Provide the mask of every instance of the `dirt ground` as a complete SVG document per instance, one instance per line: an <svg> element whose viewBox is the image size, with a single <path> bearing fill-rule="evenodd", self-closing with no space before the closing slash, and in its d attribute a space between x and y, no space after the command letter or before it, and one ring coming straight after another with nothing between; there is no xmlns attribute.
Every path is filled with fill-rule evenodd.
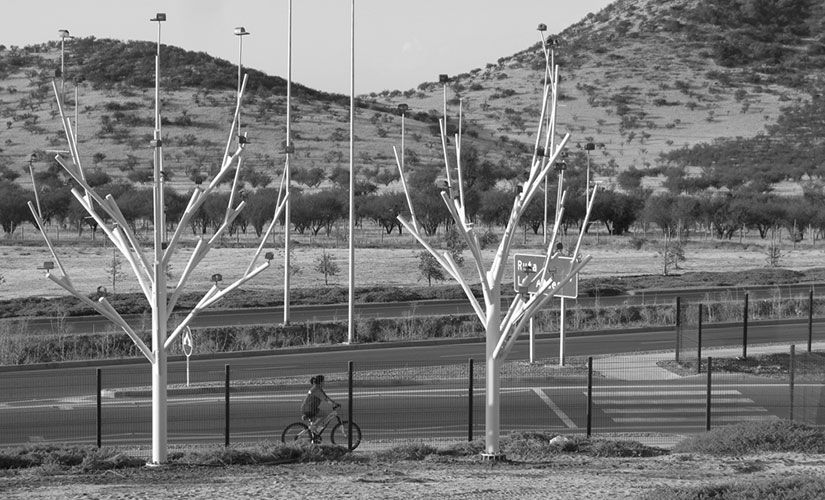
<svg viewBox="0 0 825 500"><path fill-rule="evenodd" d="M44 275L43 262L55 260L44 245L34 247L0 246L0 274L6 278L0 289L0 300L29 296L55 297L68 294ZM662 259L655 244L647 244L638 250L629 248L624 240L601 239L583 243L582 253L593 257L580 274L580 278L612 276L662 275ZM356 254L356 287L366 287L377 285L400 286L424 286L418 267L420 248L413 246L409 248L358 248ZM112 286L111 273L112 247L59 247L59 256L73 285L82 293L91 294L100 286L106 286L109 292L135 292L139 289L126 262L121 267L122 277ZM685 260L672 273L739 271L767 267L767 256L760 243L740 245L727 242L697 242L685 245ZM346 286L348 282L348 248L325 248L318 246L297 246L290 264L299 268L300 272L292 278L291 286L298 288L324 286L324 276L315 270L316 263L324 252L333 257L340 268L338 275L329 277L329 285ZM254 251L249 248L218 248L208 254L187 282L186 290L208 290L212 274L221 272L225 285L239 277L247 266ZM783 248L778 267L796 271L825 266L825 244L817 246L806 244ZM247 289L269 289L283 287L283 255L277 255L270 269L243 286ZM173 259L170 271L174 282L185 267L192 248L183 248ZM477 273L469 255L465 253L465 262L462 271L470 282L478 282ZM536 254L541 251L540 238L523 248L516 248L510 253ZM493 257L493 249L483 253L487 270ZM505 274L505 280L512 280L511 265Z"/></svg>
<svg viewBox="0 0 825 500"><path fill-rule="evenodd" d="M371 461L360 463L351 462L219 467L176 466L108 471L90 475L80 475L39 471L0 471L0 496L7 500L28 499L58 500L77 499L130 500L164 498L173 499L297 499L308 498L377 499L528 499L565 500L579 498L593 500L611 500L636 498L661 486L698 486L706 484L825 474L825 456L781 453L755 456L721 458L687 454L677 454L651 458L597 458L573 455L560 455L542 463L485 462L478 458L388 463Z"/></svg>

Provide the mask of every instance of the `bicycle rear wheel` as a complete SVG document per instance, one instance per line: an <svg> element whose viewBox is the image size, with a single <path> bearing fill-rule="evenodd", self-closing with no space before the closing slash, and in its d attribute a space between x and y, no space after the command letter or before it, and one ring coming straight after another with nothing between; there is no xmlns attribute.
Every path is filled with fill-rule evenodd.
<svg viewBox="0 0 825 500"><path fill-rule="evenodd" d="M349 428L349 423L346 421L341 421L332 428L331 433L331 443L341 446L348 446L349 440L348 436ZM360 428L353 421L352 425L352 451L360 444L362 436Z"/></svg>
<svg viewBox="0 0 825 500"><path fill-rule="evenodd" d="M296 422L287 426L283 432L280 440L284 443L293 443L308 444L312 443L312 435L307 425L300 422Z"/></svg>

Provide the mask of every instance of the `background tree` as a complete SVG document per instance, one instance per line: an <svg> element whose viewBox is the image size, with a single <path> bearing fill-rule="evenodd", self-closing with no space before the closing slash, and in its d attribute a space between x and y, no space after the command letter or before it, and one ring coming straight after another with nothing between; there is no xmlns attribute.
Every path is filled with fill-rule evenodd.
<svg viewBox="0 0 825 500"><path fill-rule="evenodd" d="M277 204L278 192L275 188L263 188L249 195L247 199L247 206L245 210L249 224L251 224L257 236L261 235L264 229L265 224L270 221L272 215Z"/></svg>
<svg viewBox="0 0 825 500"><path fill-rule="evenodd" d="M602 222L610 235L622 235L626 233L635 222L644 203L640 198L611 190L602 190L594 203L592 216L594 220L598 220Z"/></svg>
<svg viewBox="0 0 825 500"><path fill-rule="evenodd" d="M34 197L28 193L21 187L15 183L4 180L0 182L0 220L5 236L9 238L20 224L32 220L31 212L28 210L27 203Z"/></svg>
<svg viewBox="0 0 825 500"><path fill-rule="evenodd" d="M315 269L318 272L324 275L325 286L329 284L328 279L329 276L336 276L340 271L340 267L335 261L335 256L328 254L324 250L321 256L316 260Z"/></svg>
<svg viewBox="0 0 825 500"><path fill-rule="evenodd" d="M122 270L122 261L116 249L113 249L112 254L112 258L111 260L105 269L106 275L111 278L112 295L116 294L116 288L117 282L125 278L126 274Z"/></svg>
<svg viewBox="0 0 825 500"><path fill-rule="evenodd" d="M419 260L418 269L421 277L427 280L429 288L432 286L432 281L444 281L446 277L444 270L435 257L428 251L422 251L418 254Z"/></svg>

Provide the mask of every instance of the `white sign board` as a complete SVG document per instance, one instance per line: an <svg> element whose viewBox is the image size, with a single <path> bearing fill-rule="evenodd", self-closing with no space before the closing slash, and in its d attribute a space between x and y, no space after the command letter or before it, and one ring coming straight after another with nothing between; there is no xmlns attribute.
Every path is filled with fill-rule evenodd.
<svg viewBox="0 0 825 500"><path fill-rule="evenodd" d="M573 266L573 257L555 256L551 258L545 268L545 257L540 255L514 254L514 288L517 293L536 293L541 286L542 280L549 280L554 282L566 276L571 270ZM556 296L567 298L577 298L578 292L578 272L574 277L560 289Z"/></svg>

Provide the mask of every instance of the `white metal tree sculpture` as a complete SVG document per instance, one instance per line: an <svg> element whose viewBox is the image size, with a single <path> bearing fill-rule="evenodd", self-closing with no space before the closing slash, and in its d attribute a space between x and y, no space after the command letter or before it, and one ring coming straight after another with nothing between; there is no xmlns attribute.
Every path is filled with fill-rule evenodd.
<svg viewBox="0 0 825 500"><path fill-rule="evenodd" d="M444 151L446 178L441 195L455 223L455 228L471 252L483 294L483 304L477 299L449 252L438 250L431 245L419 227L403 170L396 154L402 184L410 210L411 218L398 217L400 222L461 286L475 313L485 328L486 340L485 455L490 458L501 457L499 446L500 424L500 368L520 334L533 316L570 282L592 257L580 254L583 229L587 225L592 208L594 196L590 201L570 266L559 266L560 272L550 271L557 256L555 241L562 218L565 193L560 190L551 238L544 255L544 266L531 277L531 286L535 293L523 293L515 297L503 315L501 302L505 271L520 218L554 167L556 159L569 140L569 133L556 145L553 137L555 109L547 116L550 91L556 90L557 74L554 70L553 82L545 83L535 149L526 180L516 197L500 243L488 268L484 261L478 236L465 210L462 178L460 129L455 137L456 177L450 171L444 121L441 122L442 147ZM540 149L538 140L544 137L544 148ZM456 178L458 183L456 196ZM563 182L560 174L559 183Z"/></svg>
<svg viewBox="0 0 825 500"><path fill-rule="evenodd" d="M242 154L246 141L240 140L235 151L230 155L230 147L235 137L243 92L248 81L244 75L220 170L209 184L195 189L169 242L164 239L165 228L163 190L164 175L160 117L157 106L154 139L151 144L154 149L153 205L154 211L154 239L152 248L144 248L111 195L102 198L87 182L70 119L66 116L61 94L53 83L59 111L72 160L68 163L58 154L55 159L74 182L73 195L121 254L131 269L152 311L151 345L147 345L138 334L104 296L94 301L75 287L46 231L39 203L29 203L30 209L55 262L45 266L48 278L111 321L126 333L152 366L152 464L165 464L167 456L167 350L175 339L184 331L196 315L268 268L273 255L270 251L265 254L266 262L259 262L265 242L271 233L289 194L279 198L272 220L242 275L223 289L219 288L217 279L187 316L168 334L168 324L179 298L193 272L245 207L245 201L238 202L239 173L242 165ZM166 271L191 219L224 179L234 173L232 190L223 220L210 239L200 237L176 284L168 289Z"/></svg>

